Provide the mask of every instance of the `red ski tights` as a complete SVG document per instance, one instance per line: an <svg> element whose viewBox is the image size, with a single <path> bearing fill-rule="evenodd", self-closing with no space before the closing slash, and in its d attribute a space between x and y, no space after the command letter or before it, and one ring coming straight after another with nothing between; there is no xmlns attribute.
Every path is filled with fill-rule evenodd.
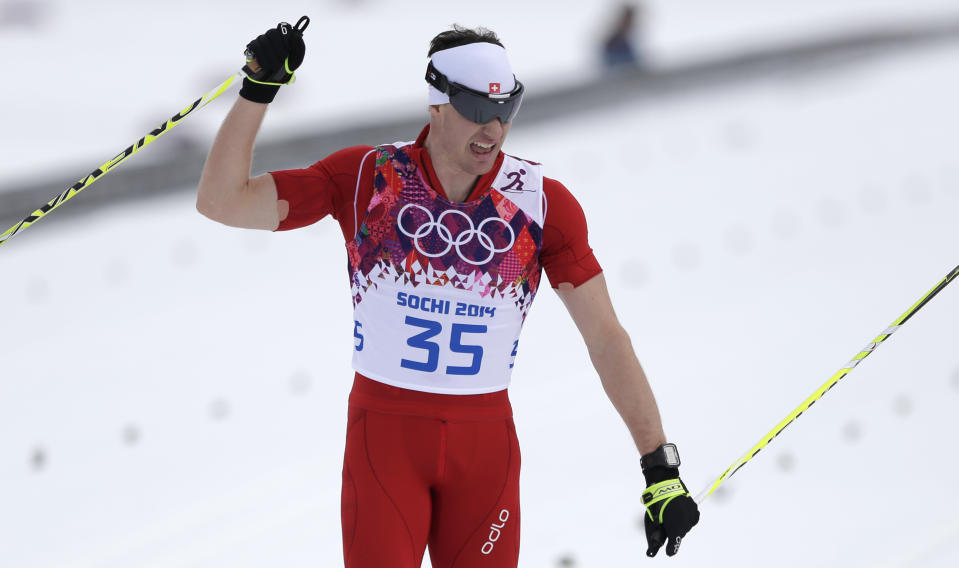
<svg viewBox="0 0 959 568"><path fill-rule="evenodd" d="M419 568L428 545L433 568L514 568L518 560L520 528L519 487L520 453L506 390L483 395L442 395L397 388L357 375L351 395L343 472L342 515L344 554L346 568Z"/></svg>

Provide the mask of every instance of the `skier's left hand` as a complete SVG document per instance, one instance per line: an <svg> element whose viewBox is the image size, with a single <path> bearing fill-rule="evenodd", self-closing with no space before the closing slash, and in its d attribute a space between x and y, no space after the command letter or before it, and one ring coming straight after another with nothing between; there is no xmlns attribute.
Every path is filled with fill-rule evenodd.
<svg viewBox="0 0 959 568"><path fill-rule="evenodd" d="M689 495L685 485L679 477L678 468L654 467L644 472L648 486L643 493L643 502L647 509L644 521L648 545L647 556L654 557L663 545L667 544L666 554L671 557L678 553L683 538L699 521L700 515L697 504Z"/></svg>

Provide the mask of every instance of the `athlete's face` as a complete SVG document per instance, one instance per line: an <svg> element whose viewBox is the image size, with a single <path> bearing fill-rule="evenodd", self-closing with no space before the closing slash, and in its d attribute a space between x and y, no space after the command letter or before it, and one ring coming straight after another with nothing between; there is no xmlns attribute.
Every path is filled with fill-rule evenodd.
<svg viewBox="0 0 959 568"><path fill-rule="evenodd" d="M450 104L430 105L430 135L437 144L431 144L430 153L434 163L439 162L469 175L483 175L490 171L510 129L510 123L504 124L495 119L485 124L478 124L463 117Z"/></svg>

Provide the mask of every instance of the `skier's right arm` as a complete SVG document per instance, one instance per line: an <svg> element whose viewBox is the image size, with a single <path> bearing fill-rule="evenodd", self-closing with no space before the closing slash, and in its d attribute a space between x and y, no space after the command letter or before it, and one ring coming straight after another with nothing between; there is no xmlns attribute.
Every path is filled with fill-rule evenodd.
<svg viewBox="0 0 959 568"><path fill-rule="evenodd" d="M287 215L289 208L288 203L277 199L277 189L272 177L268 174L250 178L250 173L254 140L268 105L252 102L241 97L236 102L221 126L208 156L198 185L197 210L206 217L227 225L244 228L274 230Z"/></svg>
<svg viewBox="0 0 959 568"><path fill-rule="evenodd" d="M250 173L254 141L267 108L281 86L292 81L292 71L302 63L305 48L300 30L282 22L247 44L248 54L253 56L247 62L259 70L252 76L244 78L239 98L221 126L203 170L198 188L197 209L203 215L227 225L246 228L275 230L288 213L290 204L277 198L277 189L272 176L266 174L250 179Z"/></svg>

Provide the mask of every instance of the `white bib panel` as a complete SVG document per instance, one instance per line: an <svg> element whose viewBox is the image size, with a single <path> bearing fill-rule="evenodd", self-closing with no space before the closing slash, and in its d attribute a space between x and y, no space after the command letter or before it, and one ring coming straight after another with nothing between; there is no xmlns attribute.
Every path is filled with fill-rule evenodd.
<svg viewBox="0 0 959 568"><path fill-rule="evenodd" d="M451 203L427 186L407 155L396 147L385 147L377 162L377 188L357 238L349 244L354 300L354 370L372 379L401 388L445 394L477 394L507 389L525 315L532 302L540 277L538 255L542 239L543 207L541 166L506 155L491 188L482 198L466 203ZM382 180L392 180L385 188Z"/></svg>

